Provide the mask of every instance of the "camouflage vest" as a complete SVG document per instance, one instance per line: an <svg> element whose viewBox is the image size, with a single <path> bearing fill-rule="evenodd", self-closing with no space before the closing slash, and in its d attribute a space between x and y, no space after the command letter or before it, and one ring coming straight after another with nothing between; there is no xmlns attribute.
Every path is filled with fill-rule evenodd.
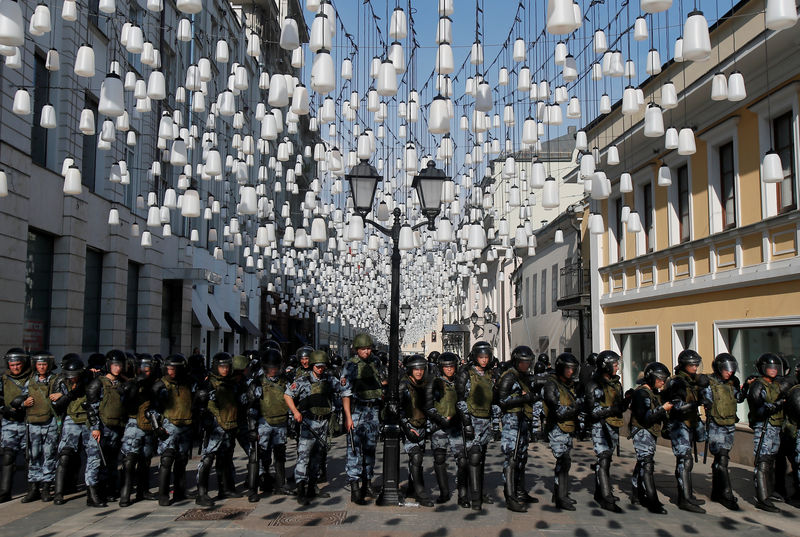
<svg viewBox="0 0 800 537"><path fill-rule="evenodd" d="M301 403L302 406L318 419L327 419L330 415L332 411L332 399L333 391L329 383L325 380L312 381L309 374L308 381L310 385L310 393Z"/></svg>
<svg viewBox="0 0 800 537"><path fill-rule="evenodd" d="M77 398L69 403L66 413L72 419L74 423L81 425L86 424L88 420L88 416L87 411L84 407L84 403L86 402L86 397L84 393L82 396Z"/></svg>
<svg viewBox="0 0 800 537"><path fill-rule="evenodd" d="M481 375L475 371L474 367L470 367L468 372L470 380L470 391L466 398L467 405L469 414L475 417L486 419L490 418L491 414L491 407L493 400L493 384L491 375L487 372Z"/></svg>
<svg viewBox="0 0 800 537"><path fill-rule="evenodd" d="M49 396L53 391L54 386L57 376L50 373L45 383L38 382L38 374L33 374L28 381L28 390L29 394L34 400L34 404L27 408L26 421L31 424L45 424L49 422L55 414Z"/></svg>
<svg viewBox="0 0 800 537"><path fill-rule="evenodd" d="M661 420L647 428L645 427L635 418L635 415L631 412L631 428L645 429L655 436L657 438L659 438L661 433L662 425ZM651 411L658 407L660 399L647 385L643 384L637 388L636 391L643 390L646 392L649 397Z"/></svg>
<svg viewBox="0 0 800 537"><path fill-rule="evenodd" d="M286 383L285 379L281 378L276 382L272 381L265 375L261 379L262 391L262 396L259 402L261 415L267 422L271 426L285 425L288 412L288 407L284 398L285 385Z"/></svg>
<svg viewBox="0 0 800 537"><path fill-rule="evenodd" d="M724 426L734 425L736 422L736 416L737 404L734 393L734 387L731 383L722 381L713 376L708 376L712 397L712 405L710 411L710 416L717 425Z"/></svg>
<svg viewBox="0 0 800 537"><path fill-rule="evenodd" d="M603 383L602 388L604 395L604 399L601 403L601 406L606 407L612 407L621 397L622 389L618 376L614 376L611 380ZM624 424L623 418L620 416L608 416L604 419L610 426L618 428Z"/></svg>
<svg viewBox="0 0 800 537"><path fill-rule="evenodd" d="M121 394L106 376L99 377L103 390L103 397L100 403L99 412L100 419L104 425L111 427L119 427L123 425L123 419L125 412L122 402Z"/></svg>
<svg viewBox="0 0 800 537"><path fill-rule="evenodd" d="M559 405L567 407L575 405L575 394L569 387L564 384L554 375L553 375L550 380L555 383L559 393ZM574 433L577 427L577 420L573 417L565 420L556 422L557 425L562 432L567 433ZM548 405L544 405L545 412L546 416L549 411Z"/></svg>
<svg viewBox="0 0 800 537"><path fill-rule="evenodd" d="M783 427L790 437L796 439L799 425L797 418L793 417L792 412L787 412ZM796 390L800 390L800 385L794 385L789 391L787 395L787 400L791 399L789 394L791 394Z"/></svg>
<svg viewBox="0 0 800 537"><path fill-rule="evenodd" d="M176 382L168 376L163 376L162 381L168 393L165 405L164 416L173 424L177 426L187 426L192 424L192 397L191 388L187 385Z"/></svg>
<svg viewBox="0 0 800 537"><path fill-rule="evenodd" d="M6 406L10 406L12 400L22 395L22 389L26 381L28 380L30 373L26 373L18 378L13 378L7 373L2 375L3 389L3 394ZM7 421L19 421L12 418Z"/></svg>
<svg viewBox="0 0 800 537"><path fill-rule="evenodd" d="M532 390L528 382L525 381L523 375L520 375L518 371L514 368L510 368L501 375L500 379L507 375L511 375L515 377L515 381L523 388L510 394L510 397L519 397L523 395L523 389L526 393L530 393ZM531 418L532 416L532 404L526 402L525 404L505 409L505 413L513 413L524 412L526 417Z"/></svg>
<svg viewBox="0 0 800 537"><path fill-rule="evenodd" d="M760 377L753 382L753 384L761 384L766 390L765 403L773 403L778 400L781 392L781 388L777 381L769 382ZM784 419L784 411L783 408L769 417L769 424L778 427L782 426Z"/></svg>
<svg viewBox="0 0 800 537"><path fill-rule="evenodd" d="M413 427L418 428L424 427L426 423L426 417L422 406L424 403L424 393L421 393L424 387L416 385L412 379L407 379L407 387L410 397L406 400L404 410L409 422Z"/></svg>
<svg viewBox="0 0 800 537"><path fill-rule="evenodd" d="M446 418L452 418L456 413L457 394L456 392L455 385L451 382L447 382L443 379L439 378L434 380L434 382L439 382L442 390L442 395L434 404L436 411L442 416Z"/></svg>
<svg viewBox="0 0 800 537"><path fill-rule="evenodd" d="M681 377L687 386L685 403L697 403L700 399L698 392L699 389L696 383L696 375L694 380L689 374L682 370L677 373L674 377ZM695 410L687 419L683 420L684 424L691 429L697 426L699 420L699 416Z"/></svg>
<svg viewBox="0 0 800 537"><path fill-rule="evenodd" d="M151 400L150 395L151 391L149 385L141 385L137 387L137 395L133 405L129 414L129 418L135 418L137 422L137 427L143 431L148 432L152 431L152 424L147 418L146 414L151 405Z"/></svg>
<svg viewBox="0 0 800 537"><path fill-rule="evenodd" d="M228 378L218 377L212 375L209 380L215 392L215 399L208 402L208 409L215 418L220 427L226 431L231 430L236 428L238 424L237 420L238 416L238 401L236 395L234 382Z"/></svg>
<svg viewBox="0 0 800 537"><path fill-rule="evenodd" d="M351 380L351 388L353 393L359 400L368 401L381 400L383 393L382 385L376 370L372 364L359 358L357 355L349 360L357 366L357 373L355 378Z"/></svg>

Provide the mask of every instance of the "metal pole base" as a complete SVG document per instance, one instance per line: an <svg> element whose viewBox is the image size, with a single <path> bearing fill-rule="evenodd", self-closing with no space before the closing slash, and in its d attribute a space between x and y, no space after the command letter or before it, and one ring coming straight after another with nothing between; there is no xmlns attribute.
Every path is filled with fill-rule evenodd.
<svg viewBox="0 0 800 537"><path fill-rule="evenodd" d="M399 427L395 425L387 425L385 428L384 445L384 471L382 491L376 501L376 505L383 506L393 506L402 505L403 499L399 489L400 437Z"/></svg>

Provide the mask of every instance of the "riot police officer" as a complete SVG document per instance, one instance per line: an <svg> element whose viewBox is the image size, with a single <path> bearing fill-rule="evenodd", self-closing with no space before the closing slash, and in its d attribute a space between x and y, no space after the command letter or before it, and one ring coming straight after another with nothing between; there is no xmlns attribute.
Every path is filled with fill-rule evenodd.
<svg viewBox="0 0 800 537"><path fill-rule="evenodd" d="M759 376L749 387L747 399L749 406L749 422L754 431L754 442L756 507L769 512L779 512L772 499L777 499L774 494L774 473L775 459L780 443L780 434L784 420L783 406L785 401L779 381L779 373L783 368L779 357L771 353L764 353L757 360L756 365Z"/></svg>
<svg viewBox="0 0 800 537"><path fill-rule="evenodd" d="M326 498L330 495L317 490L316 486L318 473L323 454L328 448L326 439L330 415L333 410L333 403L338 394L340 385L334 377L327 372L329 362L327 354L323 351L314 351L309 358L311 372L294 381L286 388L284 399L295 421L301 424L300 430L297 457L295 467L295 481L297 489L297 500L300 505L308 505L314 497Z"/></svg>
<svg viewBox="0 0 800 537"><path fill-rule="evenodd" d="M427 383L426 398L427 416L432 425L431 443L434 457L434 471L440 491L435 503L446 503L451 496L447 473L447 450L456 461L457 475L458 504L464 507L471 507L468 493L467 460L459 416L456 405L457 397L455 383L456 371L461 358L451 352L444 352L437 359L439 375Z"/></svg>
<svg viewBox="0 0 800 537"><path fill-rule="evenodd" d="M707 419L708 448L715 458L712 464L712 483L711 500L719 503L731 510L738 510L739 506L732 490L728 469L729 453L733 446L735 425L738 420L736 413L738 404L744 401L746 394L741 388L739 379L735 376L738 366L736 359L730 353L719 353L712 362L713 374L708 377L709 384L703 391L703 398Z"/></svg>
<svg viewBox="0 0 800 537"><path fill-rule="evenodd" d="M24 403L23 389L30 376L30 356L21 348L12 348L5 355L7 370L0 378L0 414L2 418L2 424L0 428L0 447L2 451L0 462L0 503L9 501L11 497L11 489L13 481L14 465L18 453L23 453L27 447Z"/></svg>
<svg viewBox="0 0 800 537"><path fill-rule="evenodd" d="M554 374L550 375L543 392L546 421L545 430L547 431L550 448L555 458L553 501L558 509L574 511L574 501L569 495L569 473L571 462L572 437L578 432L580 425L580 412L584 402L576 396L574 379L578 378L580 366L578 359L570 353L564 352L556 358Z"/></svg>
<svg viewBox="0 0 800 537"><path fill-rule="evenodd" d="M99 411L100 400L90 401L87 395L88 387L91 381L90 373L85 370L81 359L75 358L66 363L62 368L63 382L65 395L55 401L57 414L66 413L63 423L60 443L58 447L59 459L55 477L55 485L54 504L60 505L65 503L64 494L67 474L71 459L82 447L86 457L84 480L87 486L87 505L91 507L107 507L99 491L101 459L100 444L102 426L100 422Z"/></svg>
<svg viewBox="0 0 800 537"><path fill-rule="evenodd" d="M149 474L151 462L155 449L155 433L165 436L166 431L159 426L154 416L153 401L154 397L153 388L155 381L153 374L154 359L150 354L140 354L136 359L135 372L136 376L128 380L124 386L124 404L127 420L122 438L120 453L122 457L123 479L120 491L119 506L124 507L130 506L134 480L136 481L136 501L159 499L149 492Z"/></svg>
<svg viewBox="0 0 800 537"><path fill-rule="evenodd" d="M471 508L478 511L482 509L482 502L493 503L490 498L484 496L483 490L484 467L486 450L491 437L492 430L497 427L500 416L500 409L493 401L494 380L489 367L492 357L492 347L488 342L480 341L474 344L471 351L469 364L459 370L456 379L456 389L458 397L457 407L460 415L468 459L468 471L471 501Z"/></svg>
<svg viewBox="0 0 800 537"><path fill-rule="evenodd" d="M197 476L198 489L197 504L203 506L214 506L214 501L208 496L208 484L212 463L217 459L216 471L220 498L242 497L235 489L234 478L233 457L240 399L240 385L236 383L232 376L233 360L232 356L224 351L213 356L211 368L205 387L208 392L206 419L203 423L205 434Z"/></svg>
<svg viewBox="0 0 800 537"><path fill-rule="evenodd" d="M673 452L676 458L675 475L678 487L678 507L689 512L704 513L704 509L699 506L706 503L694 496L692 482L693 457L692 452L697 443L705 441L705 430L703 422L699 419L698 408L701 403L701 392L707 385L708 381L705 375L697 374L703 360L695 350L685 349L679 353L675 371L664 387L664 398L672 402L674 408L668 413L669 433Z"/></svg>
<svg viewBox="0 0 800 537"><path fill-rule="evenodd" d="M165 361L165 375L155 382L152 389L154 396L155 413L150 415L156 418L155 426L159 437L157 452L160 457L158 483L158 498L160 506L170 506L170 484L174 481L173 498L175 502L185 500L188 496L186 489L186 467L191 454L195 399L204 403L207 399L207 391L200 389L194 380L194 376L189 373L187 359L181 354L171 354Z"/></svg>
<svg viewBox="0 0 800 537"><path fill-rule="evenodd" d="M669 376L669 371L666 366L658 362L651 362L644 369L643 382L633 391L631 406L630 434L632 438L637 460L635 472L639 473L632 478L636 489L632 493L651 513L666 514L666 510L658 499L654 478L654 458L657 440L661 433L662 425L668 411L673 408L670 401L662 403L659 393Z"/></svg>
<svg viewBox="0 0 800 537"><path fill-rule="evenodd" d="M418 353L408 358L405 365L406 377L401 381L400 390L400 424L405 437L403 448L409 459L409 492L413 491L415 497L420 505L427 507L433 506L433 502L428 495L425 488L422 468L427 424L427 420L425 412L425 394L429 380L427 376L427 363L424 357Z"/></svg>
<svg viewBox="0 0 800 537"><path fill-rule="evenodd" d="M619 445L619 429L623 424L623 413L627 410L628 400L624 398L618 373L620 356L614 351L604 350L593 359L595 371L585 389L586 405L591 423L591 437L597 461L595 472L595 489L594 498L603 509L618 513L622 511L616 503L617 498L613 495L610 476L610 467L613 454Z"/></svg>
<svg viewBox="0 0 800 537"><path fill-rule="evenodd" d="M507 509L517 512L527 512L525 502L534 503L539 501L527 493L525 482L525 469L528 456L527 449L529 441L530 429L529 423L533 416L533 402L539 399L540 388L534 388L531 383L534 378L529 374L535 355L529 346L518 346L512 350L510 367L502 374L497 385L497 395L498 403L502 411L502 430L501 449L504 455L504 493Z"/></svg>
<svg viewBox="0 0 800 537"><path fill-rule="evenodd" d="M32 360L34 370L23 388L23 395L26 399L23 404L26 410L26 419L30 444L28 448L28 476L29 490L21 503L27 503L40 498L45 502L52 501L52 487L57 461L58 433L60 419L56 414L53 402L61 397L57 376L53 371L55 367L55 358L51 353L44 351L33 353Z"/></svg>
<svg viewBox="0 0 800 537"><path fill-rule="evenodd" d="M298 366L293 372L293 379L296 379L302 376L309 374L311 369L310 362L311 353L315 350L310 346L302 346L295 354L298 362Z"/></svg>
<svg viewBox="0 0 800 537"><path fill-rule="evenodd" d="M376 449L379 431L379 413L383 397L383 386L386 382L384 377L382 365L372 353L373 340L367 333L357 334L353 341L354 355L344 364L341 379L342 392L341 392L346 432L352 432L353 445L348 449L346 467L347 478L351 488L351 501L362 505L366 497L375 495L371 485L374 470Z"/></svg>
<svg viewBox="0 0 800 537"><path fill-rule="evenodd" d="M279 351L269 348L262 353L261 362L263 373L250 384L248 391L248 400L253 407L248 412L249 420L256 419L255 428L252 423L249 430L257 433L257 453L251 451L248 466L248 499L252 502L258 501L258 480L263 466L267 483L262 487L266 490L284 494L290 493L286 486L286 473L285 469L288 407L284 398L284 394L287 386L287 380L282 371L282 357ZM275 473L274 481L269 478L270 461L274 461Z"/></svg>
<svg viewBox="0 0 800 537"><path fill-rule="evenodd" d="M792 462L792 478L795 489L794 494L788 501L797 507L797 502L800 497L800 435L798 435L798 429L800 426L800 363L798 363L795 369L795 374L793 379L794 385L788 391L786 396L785 411L786 418L784 424L784 429L786 438L794 442Z"/></svg>

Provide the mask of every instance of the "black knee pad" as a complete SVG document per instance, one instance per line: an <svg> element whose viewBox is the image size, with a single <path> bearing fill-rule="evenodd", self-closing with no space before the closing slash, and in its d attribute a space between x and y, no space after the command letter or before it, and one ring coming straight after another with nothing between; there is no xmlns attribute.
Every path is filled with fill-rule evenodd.
<svg viewBox="0 0 800 537"><path fill-rule="evenodd" d="M693 467L694 462L693 458L690 454L689 456L685 456L678 459L682 459L683 461L684 466L687 471L691 471Z"/></svg>
<svg viewBox="0 0 800 537"><path fill-rule="evenodd" d="M124 456L123 460L123 464L124 466L131 465L132 467L135 466L140 456L135 453L129 453Z"/></svg>
<svg viewBox="0 0 800 537"><path fill-rule="evenodd" d="M480 446L472 446L468 452L469 460L469 464L477 467L480 463L482 458L482 450Z"/></svg>
<svg viewBox="0 0 800 537"><path fill-rule="evenodd" d="M571 467L571 458L569 453L563 455L557 459L557 463L564 471L568 471Z"/></svg>
<svg viewBox="0 0 800 537"><path fill-rule="evenodd" d="M457 467L460 469L465 469L468 464L467 458L463 456L459 456L456 460Z"/></svg>
<svg viewBox="0 0 800 537"><path fill-rule="evenodd" d="M286 444L278 444L273 447L273 455L275 460L279 462L286 462Z"/></svg>
<svg viewBox="0 0 800 537"><path fill-rule="evenodd" d="M434 463L438 465L443 464L446 462L446 450L442 449L436 449L433 451Z"/></svg>
<svg viewBox="0 0 800 537"><path fill-rule="evenodd" d="M409 452L409 461L412 466L421 466L423 462L423 452L419 449L415 449Z"/></svg>
<svg viewBox="0 0 800 537"><path fill-rule="evenodd" d="M3 450L2 457L2 465L7 466L13 465L16 459L16 453L12 448L7 448Z"/></svg>
<svg viewBox="0 0 800 537"><path fill-rule="evenodd" d="M176 453L174 449L166 449L160 457L160 466L167 468L171 467L176 458Z"/></svg>

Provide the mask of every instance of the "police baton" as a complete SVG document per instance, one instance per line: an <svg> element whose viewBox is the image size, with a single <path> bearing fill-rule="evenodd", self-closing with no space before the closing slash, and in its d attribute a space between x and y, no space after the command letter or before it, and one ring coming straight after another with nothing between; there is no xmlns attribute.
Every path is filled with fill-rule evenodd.
<svg viewBox="0 0 800 537"><path fill-rule="evenodd" d="M103 450L99 439L96 439L96 441L101 460L102 464L107 468L108 468L107 462L103 452Z"/></svg>
<svg viewBox="0 0 800 537"><path fill-rule="evenodd" d="M710 441L709 427L708 425L710 418L709 416L706 417L705 426L706 438L705 443L703 460L703 464L707 464L707 459L709 448L709 439Z"/></svg>

